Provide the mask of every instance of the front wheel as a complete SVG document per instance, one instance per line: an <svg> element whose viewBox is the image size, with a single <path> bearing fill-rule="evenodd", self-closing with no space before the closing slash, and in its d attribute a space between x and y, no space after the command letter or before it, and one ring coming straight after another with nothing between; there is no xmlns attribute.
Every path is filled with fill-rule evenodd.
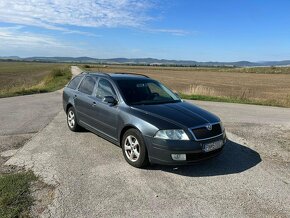
<svg viewBox="0 0 290 218"><path fill-rule="evenodd" d="M141 134L138 130L134 129L130 129L124 134L122 142L122 148L124 157L129 164L135 167L139 168L144 167L148 165L148 157L147 150L145 144L145 143Z"/></svg>
<svg viewBox="0 0 290 218"><path fill-rule="evenodd" d="M76 115L75 111L73 107L70 107L67 112L67 124L70 130L76 132L80 130L80 127L77 122Z"/></svg>

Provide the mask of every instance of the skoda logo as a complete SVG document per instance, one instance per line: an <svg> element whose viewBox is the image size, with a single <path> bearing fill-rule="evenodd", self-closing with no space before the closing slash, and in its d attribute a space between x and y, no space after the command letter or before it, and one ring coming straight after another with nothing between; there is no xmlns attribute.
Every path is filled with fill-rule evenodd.
<svg viewBox="0 0 290 218"><path fill-rule="evenodd" d="M207 124L206 127L210 132L212 129L212 125L211 124Z"/></svg>

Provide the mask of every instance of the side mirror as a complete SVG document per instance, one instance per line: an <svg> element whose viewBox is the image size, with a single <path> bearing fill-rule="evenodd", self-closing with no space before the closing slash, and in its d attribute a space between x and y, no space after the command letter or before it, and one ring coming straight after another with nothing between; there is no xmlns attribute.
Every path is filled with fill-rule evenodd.
<svg viewBox="0 0 290 218"><path fill-rule="evenodd" d="M102 101L108 104L112 105L116 105L117 104L117 100L112 96L105 96Z"/></svg>

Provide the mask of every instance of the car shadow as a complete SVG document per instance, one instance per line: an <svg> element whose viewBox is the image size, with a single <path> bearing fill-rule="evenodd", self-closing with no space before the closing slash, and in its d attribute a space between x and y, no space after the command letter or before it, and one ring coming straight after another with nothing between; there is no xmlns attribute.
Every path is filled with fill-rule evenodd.
<svg viewBox="0 0 290 218"><path fill-rule="evenodd" d="M262 161L260 155L255 151L249 148L242 145L229 140L220 155L207 160L195 163L191 165L176 166L172 166L152 165L146 169L151 170L159 170L176 174L184 176L193 177L215 176L239 173L247 170L255 166Z"/></svg>

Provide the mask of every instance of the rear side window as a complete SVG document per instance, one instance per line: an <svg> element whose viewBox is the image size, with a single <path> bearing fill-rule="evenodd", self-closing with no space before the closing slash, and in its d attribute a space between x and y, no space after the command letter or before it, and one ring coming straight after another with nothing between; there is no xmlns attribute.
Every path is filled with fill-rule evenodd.
<svg viewBox="0 0 290 218"><path fill-rule="evenodd" d="M108 80L104 79L100 79L99 83L98 84L97 92L96 93L96 97L102 99L106 96L111 96L116 97L116 93L112 85Z"/></svg>
<svg viewBox="0 0 290 218"><path fill-rule="evenodd" d="M95 85L95 81L94 79L90 77L85 77L87 78L84 78L80 85L79 90L79 91L89 95L91 95L93 91Z"/></svg>
<svg viewBox="0 0 290 218"><path fill-rule="evenodd" d="M78 76L74 78L70 81L70 82L68 86L68 87L72 89L76 89L81 80L81 78L82 77Z"/></svg>

